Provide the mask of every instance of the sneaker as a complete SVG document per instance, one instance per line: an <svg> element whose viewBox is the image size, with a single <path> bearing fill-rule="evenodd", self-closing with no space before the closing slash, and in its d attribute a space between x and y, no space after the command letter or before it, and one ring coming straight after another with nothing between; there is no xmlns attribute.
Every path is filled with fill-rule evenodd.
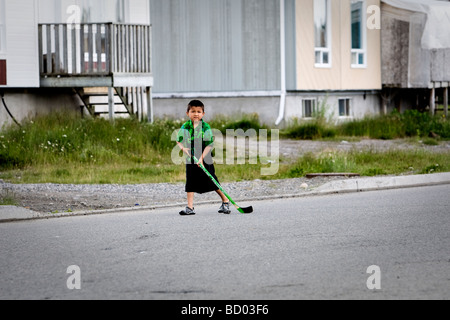
<svg viewBox="0 0 450 320"><path fill-rule="evenodd" d="M179 213L182 216L187 216L194 215L196 214L194 210L195 209L192 209L188 207L185 207L187 208Z"/></svg>
<svg viewBox="0 0 450 320"><path fill-rule="evenodd" d="M230 203L223 203L219 210L219 213L228 214L232 213L231 212L230 207Z"/></svg>

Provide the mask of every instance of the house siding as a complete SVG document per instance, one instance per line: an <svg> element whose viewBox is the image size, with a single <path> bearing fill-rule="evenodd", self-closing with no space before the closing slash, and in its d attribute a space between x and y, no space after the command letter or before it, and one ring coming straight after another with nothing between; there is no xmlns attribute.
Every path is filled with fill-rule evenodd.
<svg viewBox="0 0 450 320"><path fill-rule="evenodd" d="M379 29L367 30L367 44L366 48L367 64L366 68L351 68L351 27L350 0L331 0L331 48L332 62L330 68L315 68L314 45L314 0L296 0L296 34L297 72L297 90L381 90L381 47L380 43L381 33ZM364 11L371 5L380 6L380 0L366 0Z"/></svg>
<svg viewBox="0 0 450 320"><path fill-rule="evenodd" d="M208 92L241 91L261 91L280 90L280 0L191 0L187 1L171 0L151 0L151 19L153 28L155 93Z"/></svg>
<svg viewBox="0 0 450 320"><path fill-rule="evenodd" d="M34 88L39 87L39 73L37 39L37 0L7 0L5 4L6 16L6 53L5 53L7 64L7 86L18 88Z"/></svg>

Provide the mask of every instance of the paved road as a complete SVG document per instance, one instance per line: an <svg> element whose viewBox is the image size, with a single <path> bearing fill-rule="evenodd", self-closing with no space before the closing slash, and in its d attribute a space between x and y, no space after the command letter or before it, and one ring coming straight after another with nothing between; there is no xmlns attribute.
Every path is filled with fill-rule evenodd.
<svg viewBox="0 0 450 320"><path fill-rule="evenodd" d="M450 299L450 185L442 186L328 196L320 196L253 203L257 213L250 215L218 215L215 206L201 206L196 217L179 217L176 211L164 210L32 221L0 224L0 299L252 299L439 299ZM367 289L368 267L378 265L381 273L381 290ZM80 271L81 290L69 290L67 267L77 265Z"/></svg>

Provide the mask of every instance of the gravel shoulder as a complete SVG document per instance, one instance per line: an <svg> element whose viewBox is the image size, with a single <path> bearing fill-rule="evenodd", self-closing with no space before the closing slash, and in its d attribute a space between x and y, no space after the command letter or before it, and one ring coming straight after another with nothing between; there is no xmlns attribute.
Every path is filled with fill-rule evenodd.
<svg viewBox="0 0 450 320"><path fill-rule="evenodd" d="M41 213L56 213L84 211L138 207L148 207L179 204L182 208L186 203L186 194L184 190L184 184L152 184L130 185L69 185L47 184L16 185L3 182L0 187L12 194L22 207ZM269 181L257 180L222 184L235 201L281 195L303 193L320 186L327 182L338 178L320 178L309 180L305 178ZM216 201L221 200L215 193L196 195L195 202ZM300 187L304 183L308 183L308 189Z"/></svg>
<svg viewBox="0 0 450 320"><path fill-rule="evenodd" d="M97 210L168 205L177 205L184 206L186 202L186 195L184 191L184 184L166 184L116 185L71 185L49 184L11 184L0 181L0 193L9 194L23 207L39 213L56 213ZM286 159L294 159L308 152L317 152L359 149L385 150L394 149L413 149L422 148L436 152L448 152L450 148L450 142L444 142L436 146L427 146L420 144L413 144L404 140L385 141L373 140L363 140L356 142L346 142L302 141L282 140L280 144L280 155ZM283 180L260 180L225 183L223 186L236 201L250 199L306 193L334 180L342 180L342 177L321 177L312 179L302 178ZM196 195L196 202L213 201L219 200L216 194ZM306 183L308 187L301 186Z"/></svg>

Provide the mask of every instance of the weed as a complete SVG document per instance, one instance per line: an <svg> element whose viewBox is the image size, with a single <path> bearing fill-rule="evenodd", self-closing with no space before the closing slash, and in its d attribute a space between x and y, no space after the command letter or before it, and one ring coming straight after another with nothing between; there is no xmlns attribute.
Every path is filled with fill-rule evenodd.
<svg viewBox="0 0 450 320"><path fill-rule="evenodd" d="M340 173L349 172L358 173L364 176L393 175L410 172L412 168L419 168L415 170L413 169L413 173L420 174L436 172L440 171L445 172L450 170L449 153L433 153L420 150L392 150L380 152L372 150L359 151L354 150L347 152L324 153L317 155L310 153L305 155L281 174L285 178L291 178L302 177L309 173ZM436 164L441 163L442 165Z"/></svg>
<svg viewBox="0 0 450 320"><path fill-rule="evenodd" d="M441 166L438 165L440 164L433 164L424 168L421 172L423 174L429 174L441 171Z"/></svg>
<svg viewBox="0 0 450 320"><path fill-rule="evenodd" d="M331 138L335 137L337 133L335 129L329 126L320 118L316 120L304 122L294 119L290 126L282 132L282 136L286 138L292 139L307 140L315 140L325 138Z"/></svg>
<svg viewBox="0 0 450 320"><path fill-rule="evenodd" d="M439 145L439 143L436 139L432 138L424 138L422 141L423 144L425 145L434 146Z"/></svg>
<svg viewBox="0 0 450 320"><path fill-rule="evenodd" d="M224 136L227 130L233 130L242 129L243 131L247 131L251 129L258 131L262 129L268 129L268 126L262 125L258 114L254 113L255 114L246 114L229 118L223 116L219 116L209 122L212 128L219 130Z"/></svg>
<svg viewBox="0 0 450 320"><path fill-rule="evenodd" d="M337 129L340 135L369 137L375 139L390 139L410 137L427 137L430 133L445 139L450 139L450 120L437 116L432 116L428 113L422 113L416 110L409 110L401 114L396 111L386 116L372 117L366 117L365 119L352 121L341 125Z"/></svg>
<svg viewBox="0 0 450 320"><path fill-rule="evenodd" d="M14 206L18 205L15 194L7 190L5 190L0 193L0 206Z"/></svg>

